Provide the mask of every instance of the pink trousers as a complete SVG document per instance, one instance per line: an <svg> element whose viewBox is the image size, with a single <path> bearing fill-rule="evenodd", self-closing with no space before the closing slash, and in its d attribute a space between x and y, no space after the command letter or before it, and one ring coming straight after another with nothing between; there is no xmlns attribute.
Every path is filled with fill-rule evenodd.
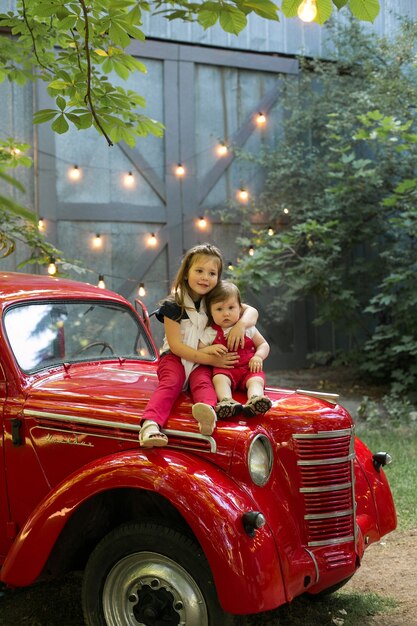
<svg viewBox="0 0 417 626"><path fill-rule="evenodd" d="M147 405L143 414L142 419L153 420L163 427L168 419L174 404L182 390L185 380L185 371L180 358L173 354L169 353L161 358L157 372L159 383ZM202 365L198 365L191 373L189 377L189 386L193 402L202 402L214 407L217 403L217 398L212 381L212 376L213 372L210 366Z"/></svg>

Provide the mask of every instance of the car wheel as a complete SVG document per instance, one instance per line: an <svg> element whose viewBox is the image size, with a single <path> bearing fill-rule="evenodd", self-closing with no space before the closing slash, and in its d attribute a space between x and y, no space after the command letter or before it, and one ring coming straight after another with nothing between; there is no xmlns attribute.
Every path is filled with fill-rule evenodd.
<svg viewBox="0 0 417 626"><path fill-rule="evenodd" d="M210 569L202 550L194 540L168 527L152 523L129 523L116 528L101 541L91 555L85 570L82 594L84 616L87 626L177 626L231 626L236 623L233 616L224 612L219 605Z"/></svg>

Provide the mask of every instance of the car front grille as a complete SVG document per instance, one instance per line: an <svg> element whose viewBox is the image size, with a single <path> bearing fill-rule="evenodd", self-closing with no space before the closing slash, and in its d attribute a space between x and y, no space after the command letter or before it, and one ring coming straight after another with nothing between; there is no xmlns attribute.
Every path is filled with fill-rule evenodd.
<svg viewBox="0 0 417 626"><path fill-rule="evenodd" d="M339 544L356 540L355 516L354 477L354 443L353 428L344 430L313 433L294 434L293 437L300 477L300 493L303 497L305 512L304 518L308 544L309 547Z"/></svg>

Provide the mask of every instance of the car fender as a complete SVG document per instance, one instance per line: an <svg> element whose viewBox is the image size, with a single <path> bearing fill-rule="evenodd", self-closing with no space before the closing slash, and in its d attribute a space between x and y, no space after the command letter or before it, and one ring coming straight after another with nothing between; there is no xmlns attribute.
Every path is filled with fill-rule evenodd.
<svg viewBox="0 0 417 626"><path fill-rule="evenodd" d="M190 526L205 553L212 572L220 603L226 611L243 614L271 609L285 602L285 593L280 571L280 565L273 535L267 525L256 531L254 538L248 535L243 527L242 514L255 509L251 496L219 469L204 459L193 457L179 451L167 449L154 449L146 453L139 450L124 452L94 461L68 477L44 498L25 523L9 552L1 570L1 580L11 586L24 586L32 584L39 576L53 547L66 523L81 504L96 494L114 488L133 488L153 491L166 498L179 512Z"/></svg>

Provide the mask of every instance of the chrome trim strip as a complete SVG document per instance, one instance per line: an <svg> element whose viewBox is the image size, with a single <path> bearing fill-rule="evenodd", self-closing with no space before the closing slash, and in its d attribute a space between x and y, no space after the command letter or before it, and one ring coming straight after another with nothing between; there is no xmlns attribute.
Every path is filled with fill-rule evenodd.
<svg viewBox="0 0 417 626"><path fill-rule="evenodd" d="M296 393L302 395L323 399L331 403L336 404L340 396L336 393L332 393L316 391L312 391L301 389L296 389Z"/></svg>
<svg viewBox="0 0 417 626"><path fill-rule="evenodd" d="M336 545L350 542L354 540L354 535L349 536L336 539L323 540L319 541L314 541L308 542L308 546L311 547L316 547L330 545Z"/></svg>
<svg viewBox="0 0 417 626"><path fill-rule="evenodd" d="M319 582L320 578L320 572L317 561L315 557L314 553L307 548L305 546L304 550L308 553L312 560L315 568L316 574L316 579L314 583L315 584Z"/></svg>
<svg viewBox="0 0 417 626"><path fill-rule="evenodd" d="M70 423L94 426L99 426L102 428L109 428L132 431L139 434L140 425L127 424L122 422L108 421L104 421L100 419L80 416L75 416L64 414L60 414L43 411L23 409L23 415L26 416L36 417L49 420L68 422ZM164 429L161 431L168 435L185 437L191 439L195 439L208 441L210 445L210 452L217 452L217 446L216 441L210 436L203 435L199 433L193 433L171 429ZM77 433L92 436L96 433ZM117 437L108 436L110 438L117 439Z"/></svg>
<svg viewBox="0 0 417 626"><path fill-rule="evenodd" d="M343 463L350 461L355 458L355 453L352 453L347 456L330 459L322 459L310 461L305 461L301 460L297 461L297 466L316 466L331 465Z"/></svg>
<svg viewBox="0 0 417 626"><path fill-rule="evenodd" d="M305 433L293 434L291 438L298 439L302 439L325 438L337 438L343 436L351 435L352 432L350 428L346 429L331 431L321 431L317 433Z"/></svg>
<svg viewBox="0 0 417 626"><path fill-rule="evenodd" d="M352 482L348 482L342 484L333 486L317 487L308 487L300 488L300 493L318 493L333 492L346 489L352 486Z"/></svg>
<svg viewBox="0 0 417 626"><path fill-rule="evenodd" d="M350 510L346 510L328 514L324 513L312 514L308 514L304 516L305 521L306 520L311 520L330 519L351 516L353 512L353 509L348 509Z"/></svg>

